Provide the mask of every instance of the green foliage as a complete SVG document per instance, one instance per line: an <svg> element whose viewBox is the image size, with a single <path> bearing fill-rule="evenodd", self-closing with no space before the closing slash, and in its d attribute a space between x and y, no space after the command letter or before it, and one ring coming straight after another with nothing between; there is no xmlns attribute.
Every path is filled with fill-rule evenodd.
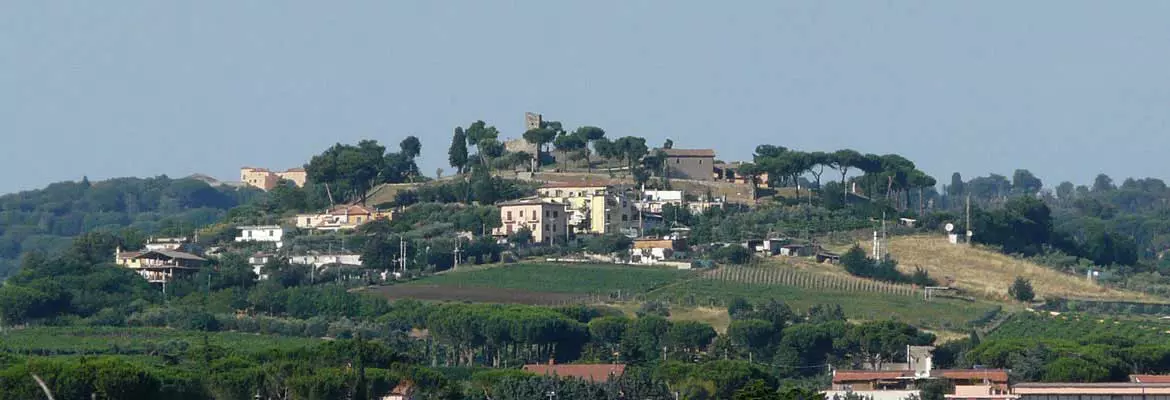
<svg viewBox="0 0 1170 400"><path fill-rule="evenodd" d="M633 240L625 235L614 233L600 235L589 239L586 245L586 249L590 252L596 254L613 254L627 252L633 245Z"/></svg>
<svg viewBox="0 0 1170 400"><path fill-rule="evenodd" d="M841 263L847 272L853 275L893 283L912 283L925 286L934 285L935 283L924 270L918 269L912 276L907 276L896 270L897 263L893 259L875 260L868 257L858 244L854 246L841 256Z"/></svg>
<svg viewBox="0 0 1170 400"><path fill-rule="evenodd" d="M430 285L460 287L473 287L524 290L539 292L582 293L614 293L621 291L625 294L642 293L690 277L691 272L662 268L607 265L566 265L522 263L480 270L439 275L411 282L407 285Z"/></svg>
<svg viewBox="0 0 1170 400"><path fill-rule="evenodd" d="M1017 277L1009 288L1008 293L1011 297L1018 301L1024 302L1028 302L1033 300L1035 296L1031 282L1023 277Z"/></svg>
<svg viewBox="0 0 1170 400"><path fill-rule="evenodd" d="M196 227L208 224L223 218L227 210L261 197L263 192L250 188L214 187L195 179L173 179L162 176L153 178L121 178L92 183L88 181L53 183L42 189L0 196L0 279L15 271L22 254L37 252L54 253L69 249L71 238L90 232L104 232L118 235L123 241L124 248L140 245L147 235L172 236L190 236ZM91 254L86 257L99 257L103 260L112 259L111 253Z"/></svg>
<svg viewBox="0 0 1170 400"><path fill-rule="evenodd" d="M745 247L737 245L727 245L719 248L712 252L711 256L714 260L725 263L736 265L742 265L747 264L751 261L753 256L752 252Z"/></svg>
<svg viewBox="0 0 1170 400"><path fill-rule="evenodd" d="M377 184L406 182L419 175L417 166L409 152L418 150L419 146L416 139L411 143L408 138L403 144L403 152L387 153L385 147L373 140L362 140L356 145L336 144L319 155L314 156L305 167L309 181L319 185L326 185L337 200L344 199L351 202L363 200L367 192Z"/></svg>

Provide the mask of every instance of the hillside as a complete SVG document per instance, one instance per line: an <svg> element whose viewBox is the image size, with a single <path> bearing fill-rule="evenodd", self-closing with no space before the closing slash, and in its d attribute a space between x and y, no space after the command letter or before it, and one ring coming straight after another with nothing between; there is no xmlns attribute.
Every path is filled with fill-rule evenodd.
<svg viewBox="0 0 1170 400"><path fill-rule="evenodd" d="M1084 298L1107 300L1161 301L1156 297L1140 293L1107 288L1088 281L1083 277L1068 274L1000 253L990 249L949 244L944 237L918 236L890 237L889 246L891 253L899 262L899 269L905 272L912 272L916 266L926 270L937 280L954 279L954 285L974 296L996 299L1006 299L1008 288L1018 275L1031 280L1038 297L1051 297ZM861 243L864 248L869 243Z"/></svg>

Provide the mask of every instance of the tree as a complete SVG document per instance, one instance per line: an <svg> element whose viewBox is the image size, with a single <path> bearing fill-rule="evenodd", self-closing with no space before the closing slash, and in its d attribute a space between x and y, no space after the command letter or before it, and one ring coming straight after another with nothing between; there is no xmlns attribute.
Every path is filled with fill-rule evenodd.
<svg viewBox="0 0 1170 400"><path fill-rule="evenodd" d="M1012 186L1012 190L1018 194L1034 196L1042 189L1042 181L1026 169L1018 169L1013 173Z"/></svg>
<svg viewBox="0 0 1170 400"><path fill-rule="evenodd" d="M1025 302L1029 302L1033 300L1035 296L1031 282L1023 277L1017 277L1009 289L1009 295L1017 301Z"/></svg>
<svg viewBox="0 0 1170 400"><path fill-rule="evenodd" d="M763 380L753 380L745 386L734 393L731 400L781 400L779 394Z"/></svg>
<svg viewBox="0 0 1170 400"><path fill-rule="evenodd" d="M849 188L846 182L846 177L850 168L859 167L863 164L863 156L856 151L849 149L842 149L831 154L830 161L830 165L837 170L841 175L841 182L844 193L843 193L845 204L848 204L848 200Z"/></svg>
<svg viewBox="0 0 1170 400"><path fill-rule="evenodd" d="M588 171L592 173L592 161L590 157L591 152L588 147L589 144L594 144L605 137L606 132L600 128L592 126L583 126L574 131L574 135L582 139L587 143L583 150L587 166Z"/></svg>
<svg viewBox="0 0 1170 400"><path fill-rule="evenodd" d="M612 254L624 252L633 246L633 240L624 235L616 233L609 233L604 235L594 237L588 240L586 247L589 252L596 254Z"/></svg>
<svg viewBox="0 0 1170 400"><path fill-rule="evenodd" d="M416 158L421 152L421 143L417 137L413 136L408 136L400 142L400 152L406 157L412 159Z"/></svg>
<svg viewBox="0 0 1170 400"><path fill-rule="evenodd" d="M662 147L664 149L672 149L674 144L673 140L668 138L664 141L664 143Z"/></svg>
<svg viewBox="0 0 1170 400"><path fill-rule="evenodd" d="M452 143L449 149L449 164L456 169L456 173L460 174L464 173L467 166L469 157L467 145L468 139L462 127L456 127L454 133Z"/></svg>
<svg viewBox="0 0 1170 400"><path fill-rule="evenodd" d="M1095 177L1093 185L1091 189L1092 192L1098 193L1111 191L1116 189L1112 179L1108 175L1101 173L1103 174L1099 174Z"/></svg>
<svg viewBox="0 0 1170 400"><path fill-rule="evenodd" d="M1065 181L1059 184L1056 189L1056 195L1058 199L1062 202L1066 203L1071 203L1074 197L1075 186L1071 182Z"/></svg>
<svg viewBox="0 0 1170 400"><path fill-rule="evenodd" d="M523 138L529 143L535 145L537 149L537 153L535 158L537 161L536 165L539 167L541 164L541 156L544 151L544 147L548 144L553 142L556 137L556 132L551 129L542 127L528 130L523 134Z"/></svg>
<svg viewBox="0 0 1170 400"><path fill-rule="evenodd" d="M384 158L385 148L373 140L361 140L357 146L336 144L319 155L313 157L306 166L308 180L317 183L327 185L336 194L340 194L344 199L353 200L362 199L368 190L379 181L379 176L383 169L385 162Z"/></svg>
<svg viewBox="0 0 1170 400"><path fill-rule="evenodd" d="M960 173L958 172L954 172L951 177L951 182L949 186L947 186L947 194L952 197L960 197L965 195L966 191L965 184Z"/></svg>
<svg viewBox="0 0 1170 400"><path fill-rule="evenodd" d="M554 144L557 150L561 152L563 161L568 161L568 153L583 150L587 151L587 143L582 137L575 134L566 134L558 136L554 141Z"/></svg>

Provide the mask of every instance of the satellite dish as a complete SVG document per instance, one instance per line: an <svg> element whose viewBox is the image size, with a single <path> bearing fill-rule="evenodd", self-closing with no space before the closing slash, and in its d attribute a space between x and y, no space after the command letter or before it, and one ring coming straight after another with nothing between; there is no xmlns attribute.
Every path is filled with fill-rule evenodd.
<svg viewBox="0 0 1170 400"><path fill-rule="evenodd" d="M949 223L945 224L944 228L948 233L953 231L954 230L954 226L952 223Z"/></svg>

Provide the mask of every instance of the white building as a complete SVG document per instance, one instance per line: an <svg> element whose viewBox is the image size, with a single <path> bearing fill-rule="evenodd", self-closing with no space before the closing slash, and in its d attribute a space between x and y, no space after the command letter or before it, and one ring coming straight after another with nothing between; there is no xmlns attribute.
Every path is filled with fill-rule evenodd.
<svg viewBox="0 0 1170 400"><path fill-rule="evenodd" d="M357 266L363 266L360 254L309 254L288 257L287 260L290 264L312 265L315 271L321 271L327 266L334 265ZM279 257L275 255L262 253L258 253L248 258L249 263L253 270L260 280L268 279L267 275L261 273L262 267L274 258Z"/></svg>
<svg viewBox="0 0 1170 400"><path fill-rule="evenodd" d="M237 228L241 231L240 236L235 238L235 242L268 242L275 243L277 248L281 248L283 244L283 237L286 231L283 227L276 225L266 225L262 226L241 226Z"/></svg>

